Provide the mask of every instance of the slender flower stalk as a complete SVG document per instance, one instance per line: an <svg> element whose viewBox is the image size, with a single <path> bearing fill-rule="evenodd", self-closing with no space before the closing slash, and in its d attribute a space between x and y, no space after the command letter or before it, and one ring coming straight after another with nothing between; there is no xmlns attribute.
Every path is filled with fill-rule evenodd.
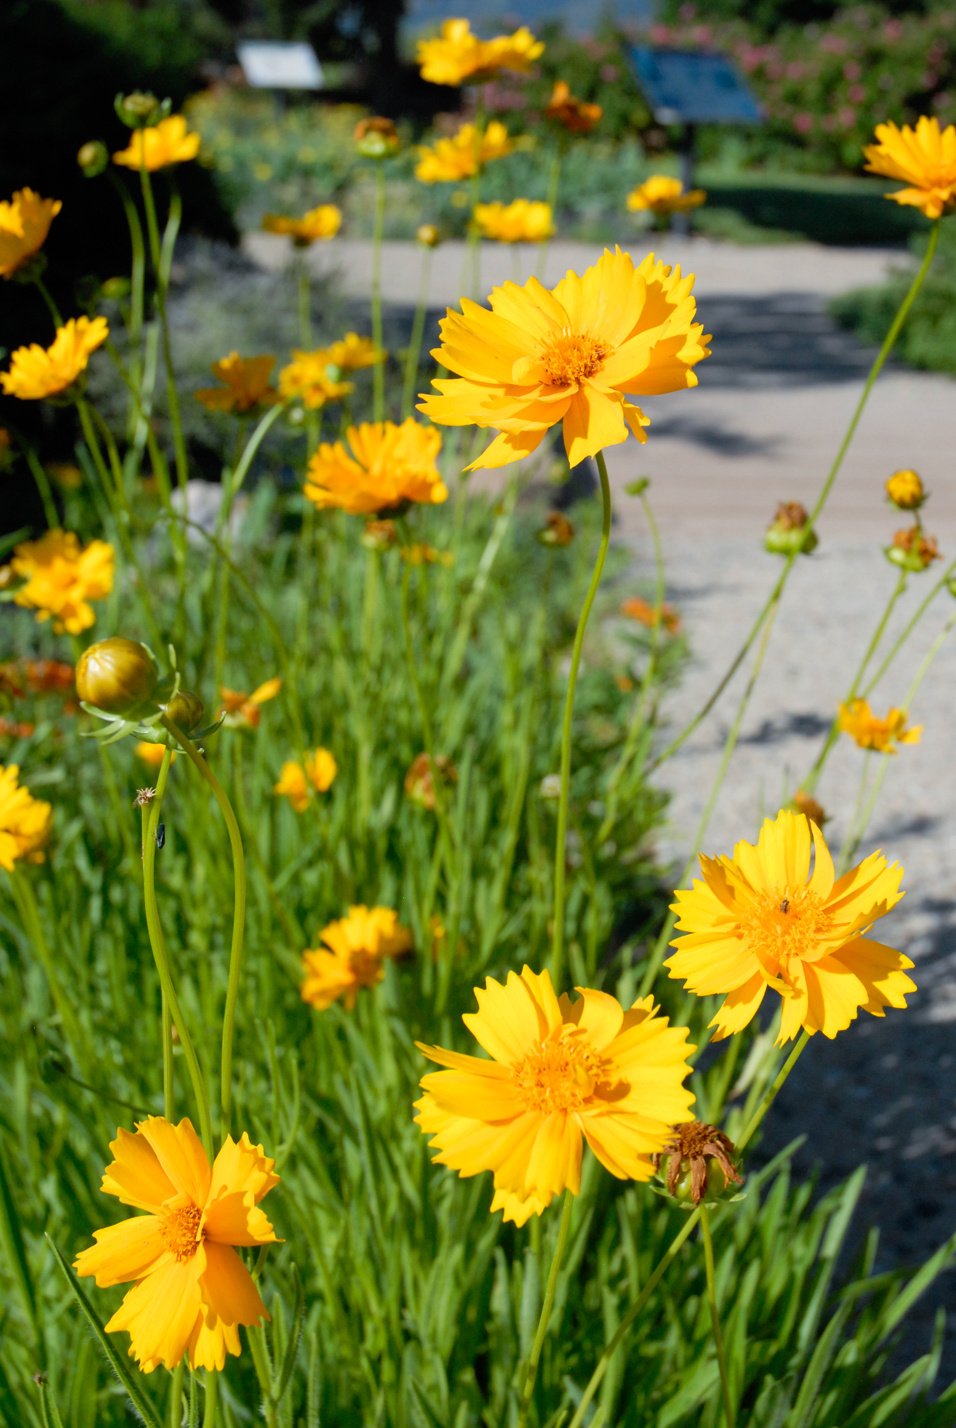
<svg viewBox="0 0 956 1428"><path fill-rule="evenodd" d="M408 672L419 711L424 749L432 769L437 768L435 753L434 733L429 705L420 680L415 650L410 611L410 582L412 567L410 562L406 562L402 575L401 596L401 613ZM434 778L435 810L443 837L449 850L454 850L455 843L441 778Z"/></svg>
<svg viewBox="0 0 956 1428"><path fill-rule="evenodd" d="M540 1360L553 1306L560 1270L569 1236L573 1206L573 1193L569 1188L565 1193L557 1239L547 1281L538 1322L520 1393L519 1405L518 1428L526 1428Z"/></svg>
<svg viewBox="0 0 956 1428"><path fill-rule="evenodd" d="M167 715L160 720L211 789L226 825L232 854L234 878L234 911L226 996L221 1035L220 1092L220 1132L222 1139L230 1133L230 1121L232 1106L232 1071L235 1022L242 963L246 899L246 871L241 832L229 798L203 756L198 752L190 739Z"/></svg>
<svg viewBox="0 0 956 1428"><path fill-rule="evenodd" d="M175 1024L184 1055L199 1119L200 1134L207 1156L213 1156L212 1127L207 1093L202 1069L173 983L170 957L160 919L156 893L155 862L157 847L157 835L164 789L170 761L170 752L167 748L157 785L157 793L146 809L142 853L144 906L149 940L161 986L164 1009ZM170 1094L167 1078L172 1076L171 1055L164 1043L164 1095ZM166 1018L164 1014L164 1034Z"/></svg>
<svg viewBox="0 0 956 1428"><path fill-rule="evenodd" d="M167 307L168 283L172 252L182 219L182 203L178 188L171 187L168 217L164 234L160 235L150 172L144 165L139 169L150 254L156 280L156 302L167 382L167 398L172 435L178 487L184 492L188 479L188 465L173 358Z"/></svg>
<svg viewBox="0 0 956 1428"><path fill-rule="evenodd" d="M381 270L386 201L386 186L384 168L380 162L375 167L375 196L371 284L371 321L373 342L380 351L384 350L381 279ZM384 360L373 365L373 421L380 422L385 421L385 364Z"/></svg>
<svg viewBox="0 0 956 1428"><path fill-rule="evenodd" d="M848 426L817 499L809 515L808 524L814 527L829 497L877 379L892 351L901 330L931 266L938 242L939 224L937 220L932 224L925 254L911 285L900 305L869 372ZM678 735L674 738L649 766L649 771L656 769L683 745L709 714L742 664L776 602L780 599L794 564L800 552L795 549L786 556L784 566L771 592L727 670L701 708Z"/></svg>
<svg viewBox="0 0 956 1428"><path fill-rule="evenodd" d="M895 606L905 591L908 580L908 571L901 570L884 610L877 623L842 703L848 705L857 698L867 670L878 649ZM798 786L805 792L810 795L815 791L828 757L839 736L841 725L839 714L833 720L824 740L820 753L809 772Z"/></svg>
<svg viewBox="0 0 956 1428"><path fill-rule="evenodd" d="M145 853L150 837L155 843L155 828L151 827L151 805L155 799L161 808L172 760L171 751L168 746L164 749L153 800L140 799L142 838L142 852L144 876L144 898L156 900L154 868L154 857L149 865L150 887L146 889L147 867ZM161 1023L163 1072L164 1116L172 1121L175 1106L173 1049L172 1044L172 1016L165 990L161 988ZM158 828L159 807L156 816Z"/></svg>
<svg viewBox="0 0 956 1428"><path fill-rule="evenodd" d="M730 1387L717 1299L715 1265L709 1210L702 1202L700 1206L700 1226L704 1255L708 1305L718 1365L725 1422L727 1428L734 1428L736 1419Z"/></svg>
<svg viewBox="0 0 956 1428"><path fill-rule="evenodd" d="M703 1208L701 1204L686 1214L683 1225L646 1281L639 1295L624 1315L614 1334L605 1347L590 1378L568 1428L583 1428L588 1409L606 1373L614 1354L645 1307L667 1270L676 1258L700 1219ZM741 1153L753 1137L797 1062L809 1040L809 1033L804 1030L763 1096L740 1137L735 1140L736 1150Z"/></svg>
<svg viewBox="0 0 956 1428"><path fill-rule="evenodd" d="M574 698L586 627L597 593L609 548L611 527L611 493L604 453L599 451L596 457L601 486L602 502L602 530L594 568L579 618L572 650L561 735L560 778L555 851L553 921L550 971L554 985L560 987L563 983L565 886L566 878L566 846L569 802Z"/></svg>
<svg viewBox="0 0 956 1428"><path fill-rule="evenodd" d="M432 248L425 245L422 256L422 265L418 300L412 323L404 371L401 413L403 419L413 415L416 380L418 375L430 287Z"/></svg>

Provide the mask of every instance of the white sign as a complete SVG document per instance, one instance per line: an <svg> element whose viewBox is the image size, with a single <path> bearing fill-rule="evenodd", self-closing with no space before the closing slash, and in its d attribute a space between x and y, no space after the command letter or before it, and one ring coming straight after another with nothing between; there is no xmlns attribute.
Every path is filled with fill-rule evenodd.
<svg viewBox="0 0 956 1428"><path fill-rule="evenodd" d="M322 69L312 45L303 42L249 41L238 44L237 49L240 65L249 84L256 88L316 90L322 88L324 81Z"/></svg>

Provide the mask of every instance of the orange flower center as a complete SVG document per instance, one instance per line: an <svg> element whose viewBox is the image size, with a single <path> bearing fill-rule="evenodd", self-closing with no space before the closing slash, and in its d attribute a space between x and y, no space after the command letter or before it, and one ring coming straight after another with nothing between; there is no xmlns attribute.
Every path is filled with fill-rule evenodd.
<svg viewBox="0 0 956 1428"><path fill-rule="evenodd" d="M371 951L367 949L352 949L349 953L349 970L357 985L364 987L374 986L383 976L382 960Z"/></svg>
<svg viewBox="0 0 956 1428"><path fill-rule="evenodd" d="M571 332L566 329L547 343L539 353L548 384L561 387L575 386L595 375L601 368L609 353L609 348L588 334Z"/></svg>
<svg viewBox="0 0 956 1428"><path fill-rule="evenodd" d="M512 1067L512 1075L517 1089L524 1102L526 1110L547 1113L579 1109L593 1097L596 1087L605 1077L604 1063L591 1046L578 1036L563 1036L559 1039L543 1041Z"/></svg>
<svg viewBox="0 0 956 1428"><path fill-rule="evenodd" d="M202 1210L193 1203L171 1211L163 1218L161 1234L167 1249L173 1254L177 1261L183 1262L191 1258L198 1247L202 1217Z"/></svg>
<svg viewBox="0 0 956 1428"><path fill-rule="evenodd" d="M819 953L820 944L832 931L833 918L820 896L803 887L793 890L786 888L766 892L748 914L741 917L741 926L746 939L770 980L781 976L786 982L791 959L806 960Z"/></svg>

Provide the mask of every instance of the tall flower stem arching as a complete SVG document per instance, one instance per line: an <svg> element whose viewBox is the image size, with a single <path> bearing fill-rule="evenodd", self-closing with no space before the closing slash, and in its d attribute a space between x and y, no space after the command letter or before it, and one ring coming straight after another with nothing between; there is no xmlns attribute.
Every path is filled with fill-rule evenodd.
<svg viewBox="0 0 956 1428"><path fill-rule="evenodd" d="M896 604L905 591L908 581L908 572L902 569L849 686L843 702L849 704L857 696L869 665L876 653ZM800 783L800 788L810 795L815 791L830 752L839 737L840 723L838 716L833 719L816 760L806 776Z"/></svg>
<svg viewBox="0 0 956 1428"><path fill-rule="evenodd" d="M828 500L875 383L893 348L931 266L938 242L939 224L937 220L932 224L926 251L921 264L893 320L869 372L845 433L808 519L809 526L815 524ZM652 762L650 769L657 768L686 742L711 711L745 659L768 616L771 607L781 596L799 552L795 551L787 555L784 566L771 592L727 670L701 708L683 729Z"/></svg>
<svg viewBox="0 0 956 1428"><path fill-rule="evenodd" d="M375 166L375 205L374 209L371 289L371 320L373 341L378 351L384 351L381 272L386 204L386 185L383 165L379 162ZM380 422L385 421L385 359L373 365L373 421Z"/></svg>
<svg viewBox="0 0 956 1428"><path fill-rule="evenodd" d="M149 941L160 982L164 1011L164 1040L168 1013L176 1027L183 1051L200 1125L200 1135L208 1157L213 1158L212 1126L204 1076L173 982L170 958L160 918L156 893L155 868L158 828L163 795L172 754L167 747L157 782L156 796L149 803L144 821L142 854L144 905ZM164 1044L164 1098L171 1095L172 1062Z"/></svg>
<svg viewBox="0 0 956 1428"><path fill-rule="evenodd" d="M139 169L150 255L156 281L156 305L160 328L164 364L167 378L166 387L178 487L184 492L188 479L188 463L173 358L167 306L168 287L172 256L182 217L182 203L178 188L171 186L168 217L164 234L160 234L151 177L144 163Z"/></svg>
<svg viewBox="0 0 956 1428"><path fill-rule="evenodd" d="M667 1270L677 1257L701 1217L701 1205L686 1213L683 1225L649 1276L635 1301L625 1313L617 1329L603 1351L582 1395L568 1428L583 1428L588 1409L606 1373L613 1356L642 1312ZM809 1033L803 1031L759 1103L741 1135L735 1141L736 1150L741 1153L753 1137L797 1062L809 1039Z"/></svg>
<svg viewBox="0 0 956 1428"><path fill-rule="evenodd" d="M232 1072L235 1023L242 964L246 900L246 868L241 833L231 802L203 756L199 753L190 739L167 715L161 721L211 790L226 824L232 854L234 878L234 909L226 997L222 1024L220 1074L220 1130L222 1139L229 1134L232 1105Z"/></svg>
<svg viewBox="0 0 956 1428"><path fill-rule="evenodd" d="M609 548L611 528L611 492L604 452L598 452L596 458L601 487L602 505L602 529L593 571L579 618L573 644L562 726L560 753L560 778L555 849L553 923L550 972L555 988L561 988L564 966L564 923L566 876L566 846L569 803L574 699L586 628L597 593Z"/></svg>
<svg viewBox="0 0 956 1428"><path fill-rule="evenodd" d="M147 917L154 915L158 925L158 911L156 904L154 854L150 859L147 872L146 849L151 838L155 842L159 813L165 793L171 761L171 752L167 746L160 768L153 799L148 801L144 798L139 800L141 809L142 853L144 880L144 900L151 905ZM172 1034L172 1015L164 987L161 987L161 1021L163 1076L163 1113L167 1120L172 1120L175 1106ZM157 803L156 826L152 827L151 810L153 801Z"/></svg>
<svg viewBox="0 0 956 1428"><path fill-rule="evenodd" d="M402 397L401 414L403 418L413 414L415 389L419 366L430 288L432 248L426 246L423 250L419 294L411 329L405 363Z"/></svg>
<svg viewBox="0 0 956 1428"><path fill-rule="evenodd" d="M574 1196L570 1190L566 1190L563 1203L556 1244L547 1280L537 1327L525 1371L519 1399L518 1428L526 1428L541 1356L553 1306L560 1271L570 1231Z"/></svg>

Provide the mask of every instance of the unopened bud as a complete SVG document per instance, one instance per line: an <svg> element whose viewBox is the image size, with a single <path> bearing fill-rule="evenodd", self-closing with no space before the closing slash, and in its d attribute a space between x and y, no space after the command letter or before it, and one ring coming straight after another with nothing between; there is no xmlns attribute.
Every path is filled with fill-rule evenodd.
<svg viewBox="0 0 956 1428"><path fill-rule="evenodd" d="M794 809L804 815L822 829L828 818L821 804L811 795L802 790L798 790L793 797L792 804Z"/></svg>
<svg viewBox="0 0 956 1428"><path fill-rule="evenodd" d="M784 502L779 504L774 518L765 535L764 546L768 552L787 556L791 554L809 554L818 546L818 539L811 525L806 509L799 502Z"/></svg>
<svg viewBox="0 0 956 1428"><path fill-rule="evenodd" d="M119 93L114 100L114 109L119 119L130 129L140 129L154 126L170 114L173 102L168 98L160 102L154 94L148 92L135 91L126 95Z"/></svg>
<svg viewBox="0 0 956 1428"><path fill-rule="evenodd" d="M77 162L84 175L88 178L95 178L105 171L109 163L109 153L105 145L100 140L86 142L82 145L77 154Z"/></svg>
<svg viewBox="0 0 956 1428"><path fill-rule="evenodd" d="M202 724L205 714L205 709L202 701L195 693L181 688L166 702L161 706L167 717L184 733L190 734Z"/></svg>
<svg viewBox="0 0 956 1428"><path fill-rule="evenodd" d="M922 481L917 472L911 469L903 469L894 473L887 481L885 487L886 493L891 503L901 510L915 510L923 505L927 497Z"/></svg>
<svg viewBox="0 0 956 1428"><path fill-rule="evenodd" d="M373 116L359 121L354 132L357 151L363 158L380 159L389 157L397 153L400 147L400 139L393 120L380 116Z"/></svg>
<svg viewBox="0 0 956 1428"><path fill-rule="evenodd" d="M131 288L130 280L122 276L114 276L103 281L100 291L103 298L113 301L121 301L129 295Z"/></svg>
<svg viewBox="0 0 956 1428"><path fill-rule="evenodd" d="M434 224L424 224L419 226L416 232L416 238L419 244L430 249L436 248L442 241L442 234L440 229Z"/></svg>
<svg viewBox="0 0 956 1428"><path fill-rule="evenodd" d="M149 702L155 690L159 672L154 656L145 644L120 637L112 637L92 644L78 659L75 676L77 692L81 700L104 713L127 716L139 710Z"/></svg>

